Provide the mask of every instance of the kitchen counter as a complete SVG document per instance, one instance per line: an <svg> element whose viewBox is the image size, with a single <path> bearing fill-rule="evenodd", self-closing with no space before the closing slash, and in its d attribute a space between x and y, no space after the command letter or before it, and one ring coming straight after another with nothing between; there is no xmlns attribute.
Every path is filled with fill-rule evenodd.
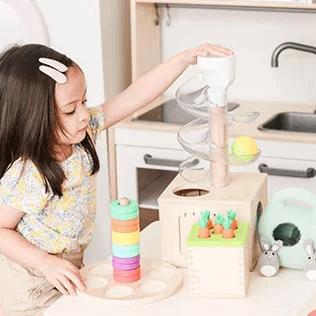
<svg viewBox="0 0 316 316"><path fill-rule="evenodd" d="M237 113L259 112L259 115L257 119L251 123L235 124L229 128L229 136L234 137L245 135L251 136L256 139L278 141L293 142L316 143L316 134L298 133L286 133L261 131L256 128L279 112L298 112L311 113L316 109L312 106L299 106L275 104L257 103L252 103L242 102L238 108L233 113ZM118 128L138 129L152 131L170 132L177 133L179 129L180 125L156 121L137 120L138 117L156 108L163 103L168 101L168 99L162 96L150 104L127 118L115 126Z"/></svg>

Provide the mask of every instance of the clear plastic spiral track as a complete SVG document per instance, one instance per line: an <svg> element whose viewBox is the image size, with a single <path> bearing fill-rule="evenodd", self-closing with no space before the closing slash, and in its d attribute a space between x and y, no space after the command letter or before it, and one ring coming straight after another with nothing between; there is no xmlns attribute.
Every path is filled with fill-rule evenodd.
<svg viewBox="0 0 316 316"><path fill-rule="evenodd" d="M199 181L207 176L210 172L210 162L217 162L219 150L226 153L221 156L219 163L227 165L243 165L253 163L260 155L260 149L255 154L242 156L242 155L235 156L229 147L227 135L225 148L217 146L212 139L212 134L222 123L225 136L225 126L230 126L234 124L252 123L260 114L257 112L244 113L238 110L227 112L227 87L231 85L235 78L234 60L229 59L227 63L223 57L224 63L213 64L209 69L205 69L200 73L190 79L179 88L176 92L176 101L183 110L198 118L183 126L178 132L177 138L179 142L186 151L190 153L192 157L182 163L179 168L180 174L187 180L193 182ZM190 178L190 170L200 170L200 176L194 179ZM217 117L214 109L221 107L221 117ZM199 163L191 163L198 158ZM216 61L222 60L218 57Z"/></svg>

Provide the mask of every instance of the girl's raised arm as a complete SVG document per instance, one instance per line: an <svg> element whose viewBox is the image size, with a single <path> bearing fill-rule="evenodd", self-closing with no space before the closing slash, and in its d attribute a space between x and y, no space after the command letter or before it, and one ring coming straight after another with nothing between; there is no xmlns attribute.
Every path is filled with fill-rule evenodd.
<svg viewBox="0 0 316 316"><path fill-rule="evenodd" d="M139 78L125 90L116 96L104 103L103 106L105 117L105 122L106 128L113 125L149 103L155 99L165 91L183 72L190 65L196 64L197 56L205 56L209 55L224 56L233 54L233 52L225 47L206 43L195 48L184 51L177 54Z"/></svg>

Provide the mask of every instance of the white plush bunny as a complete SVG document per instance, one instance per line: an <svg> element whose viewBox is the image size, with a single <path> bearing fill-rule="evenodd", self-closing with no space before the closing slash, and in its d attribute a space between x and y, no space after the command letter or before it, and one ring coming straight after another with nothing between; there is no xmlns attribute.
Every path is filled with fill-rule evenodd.
<svg viewBox="0 0 316 316"><path fill-rule="evenodd" d="M305 267L304 269L305 275L307 279L312 281L316 281L316 256L314 248L314 243L312 240L308 239L309 240L305 240L303 244L305 250L308 255L308 257L305 263Z"/></svg>
<svg viewBox="0 0 316 316"><path fill-rule="evenodd" d="M281 240L276 241L273 245L271 249L269 248L271 247L269 239L263 236L260 240L261 250L263 251L259 258L259 263L258 261L259 269L260 273L263 275L268 277L276 275L279 270L280 265L279 260L277 253L279 250L283 245L283 241Z"/></svg>

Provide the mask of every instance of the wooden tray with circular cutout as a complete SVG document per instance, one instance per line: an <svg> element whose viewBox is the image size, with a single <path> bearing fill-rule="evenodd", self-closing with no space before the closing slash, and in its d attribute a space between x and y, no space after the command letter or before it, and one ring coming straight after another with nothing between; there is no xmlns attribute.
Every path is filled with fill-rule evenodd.
<svg viewBox="0 0 316 316"><path fill-rule="evenodd" d="M141 267L141 277L139 281L128 283L118 283L113 278L113 269L111 260L106 261L84 267L81 271L82 276L87 288L84 292L78 291L78 296L85 297L91 297L103 302L110 303L117 303L121 305L130 305L145 304L158 301L168 297L174 294L182 287L183 281L182 273L175 267L161 260L141 259L140 263Z"/></svg>

